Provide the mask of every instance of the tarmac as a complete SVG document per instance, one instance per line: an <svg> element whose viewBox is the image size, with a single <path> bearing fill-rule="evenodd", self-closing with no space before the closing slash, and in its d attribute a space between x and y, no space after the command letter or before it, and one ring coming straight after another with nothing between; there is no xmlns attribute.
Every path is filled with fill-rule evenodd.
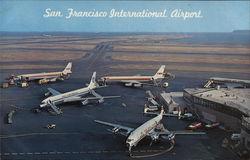
<svg viewBox="0 0 250 160"><path fill-rule="evenodd" d="M47 112L33 113L32 109L36 108L45 97L44 95L49 87L57 90L61 92L65 92L84 87L90 80L93 71L97 71L97 78L106 75L135 75L139 72L143 75L153 75L157 69L153 70L129 70L122 72L118 70L110 69L109 66L116 64L139 64L142 62L136 62L112 61L107 59L106 53L112 51L112 42L99 43L89 54L82 58L73 61L73 72L68 80L46 84L41 86L35 83L31 83L29 87L23 88L16 86L11 86L7 89L0 89L1 95L1 103L0 136L1 148L0 159L68 159L95 160L103 159L107 160L118 159L122 160L133 159L128 154L128 150L125 144L126 138L118 135L114 135L106 130L108 127L99 125L94 122L95 119L126 125L130 127L136 127L151 118L143 115L143 107L147 100L145 91L150 90L156 93L163 90L167 92L180 91L184 88L189 88L201 86L208 78L217 76L224 77L231 76L248 78L249 75L237 73L225 73L193 72L172 71L177 77L173 80L168 80L170 86L166 89L157 87L133 88L125 87L119 84L112 85L102 88L96 90L96 92L104 96L115 95L120 95L122 98L108 99L103 103L99 104L90 104L84 107L79 103L73 103L60 105L64 114L56 116L51 115ZM172 150L156 157L146 158L151 159L165 160L167 159L206 160L218 160L222 159L233 160L241 159L227 149L221 147L222 139L230 134L218 129L207 131L207 135L197 136L182 136L176 137L175 145ZM144 139L133 150L135 154L141 155L158 153L169 147L169 142L163 141L157 142L150 146L150 139ZM163 123L169 130L184 130L190 122L180 120L173 118L164 118ZM63 65L67 62L58 61L52 62L7 62L9 63L22 64L26 63L33 64L42 64L46 65L54 64ZM17 109L13 116L13 124L7 124L7 114L14 109ZM2 70L1 82L3 81L13 70ZM29 73L33 70L14 70L15 74ZM44 128L47 124L56 124L56 129L48 129ZM53 71L48 69L44 69L40 71ZM161 64L159 63L146 62L150 64ZM126 108L121 104L125 102Z"/></svg>

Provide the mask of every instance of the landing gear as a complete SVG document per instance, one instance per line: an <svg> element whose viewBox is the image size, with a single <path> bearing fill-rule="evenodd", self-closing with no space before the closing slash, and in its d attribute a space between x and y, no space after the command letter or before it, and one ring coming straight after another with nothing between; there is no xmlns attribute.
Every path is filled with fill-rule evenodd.
<svg viewBox="0 0 250 160"><path fill-rule="evenodd" d="M152 77L153 86L158 87L159 86L155 79L153 78Z"/></svg>
<svg viewBox="0 0 250 160"><path fill-rule="evenodd" d="M67 77L66 75L65 79L69 79L70 75L71 74L67 74Z"/></svg>
<svg viewBox="0 0 250 160"><path fill-rule="evenodd" d="M133 156L132 153L132 146L129 146L129 155L130 157Z"/></svg>
<svg viewBox="0 0 250 160"><path fill-rule="evenodd" d="M153 139L152 141L151 139L150 145L151 147L154 141Z"/></svg>
<svg viewBox="0 0 250 160"><path fill-rule="evenodd" d="M107 84L106 80L104 78L103 84L102 85L106 86Z"/></svg>
<svg viewBox="0 0 250 160"><path fill-rule="evenodd" d="M41 109L37 108L35 108L31 110L35 113L40 113L41 111Z"/></svg>

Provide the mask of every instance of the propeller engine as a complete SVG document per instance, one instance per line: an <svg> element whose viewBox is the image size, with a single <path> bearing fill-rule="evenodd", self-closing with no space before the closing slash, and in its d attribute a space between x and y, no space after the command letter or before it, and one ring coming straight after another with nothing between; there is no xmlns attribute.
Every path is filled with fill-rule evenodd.
<svg viewBox="0 0 250 160"><path fill-rule="evenodd" d="M175 138L175 134L174 133L170 133L167 137L169 141L176 139Z"/></svg>

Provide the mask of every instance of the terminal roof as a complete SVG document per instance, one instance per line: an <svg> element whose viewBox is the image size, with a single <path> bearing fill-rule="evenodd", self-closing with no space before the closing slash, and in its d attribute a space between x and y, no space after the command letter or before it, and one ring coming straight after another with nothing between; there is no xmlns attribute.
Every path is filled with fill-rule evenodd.
<svg viewBox="0 0 250 160"><path fill-rule="evenodd" d="M232 88L234 89L223 88L217 89L213 88L209 89L203 88L188 88L183 90L187 91L186 92L194 96L211 101L230 107L235 108L244 113L250 116L250 89L240 89Z"/></svg>

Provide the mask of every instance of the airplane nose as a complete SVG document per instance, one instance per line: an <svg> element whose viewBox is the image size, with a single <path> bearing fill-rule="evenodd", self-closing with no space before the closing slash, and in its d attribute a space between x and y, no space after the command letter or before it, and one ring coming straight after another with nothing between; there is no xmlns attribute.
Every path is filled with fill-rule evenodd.
<svg viewBox="0 0 250 160"><path fill-rule="evenodd" d="M47 101L45 100L43 100L40 105L41 109L42 107L46 107L47 105Z"/></svg>
<svg viewBox="0 0 250 160"><path fill-rule="evenodd" d="M132 156L132 150L133 144L131 142L127 142L127 146L129 150L129 155Z"/></svg>
<svg viewBox="0 0 250 160"><path fill-rule="evenodd" d="M47 98L45 99L40 103L48 103L48 98Z"/></svg>
<svg viewBox="0 0 250 160"><path fill-rule="evenodd" d="M127 142L126 141L126 145L128 148L131 144Z"/></svg>
<svg viewBox="0 0 250 160"><path fill-rule="evenodd" d="M129 138L126 142L127 147L129 148L134 145L133 142L134 141L130 139Z"/></svg>
<svg viewBox="0 0 250 160"><path fill-rule="evenodd" d="M40 108L42 108L46 106L45 102L44 104L43 102L40 106Z"/></svg>
<svg viewBox="0 0 250 160"><path fill-rule="evenodd" d="M130 142L126 142L126 145L129 149L129 146L131 146Z"/></svg>

